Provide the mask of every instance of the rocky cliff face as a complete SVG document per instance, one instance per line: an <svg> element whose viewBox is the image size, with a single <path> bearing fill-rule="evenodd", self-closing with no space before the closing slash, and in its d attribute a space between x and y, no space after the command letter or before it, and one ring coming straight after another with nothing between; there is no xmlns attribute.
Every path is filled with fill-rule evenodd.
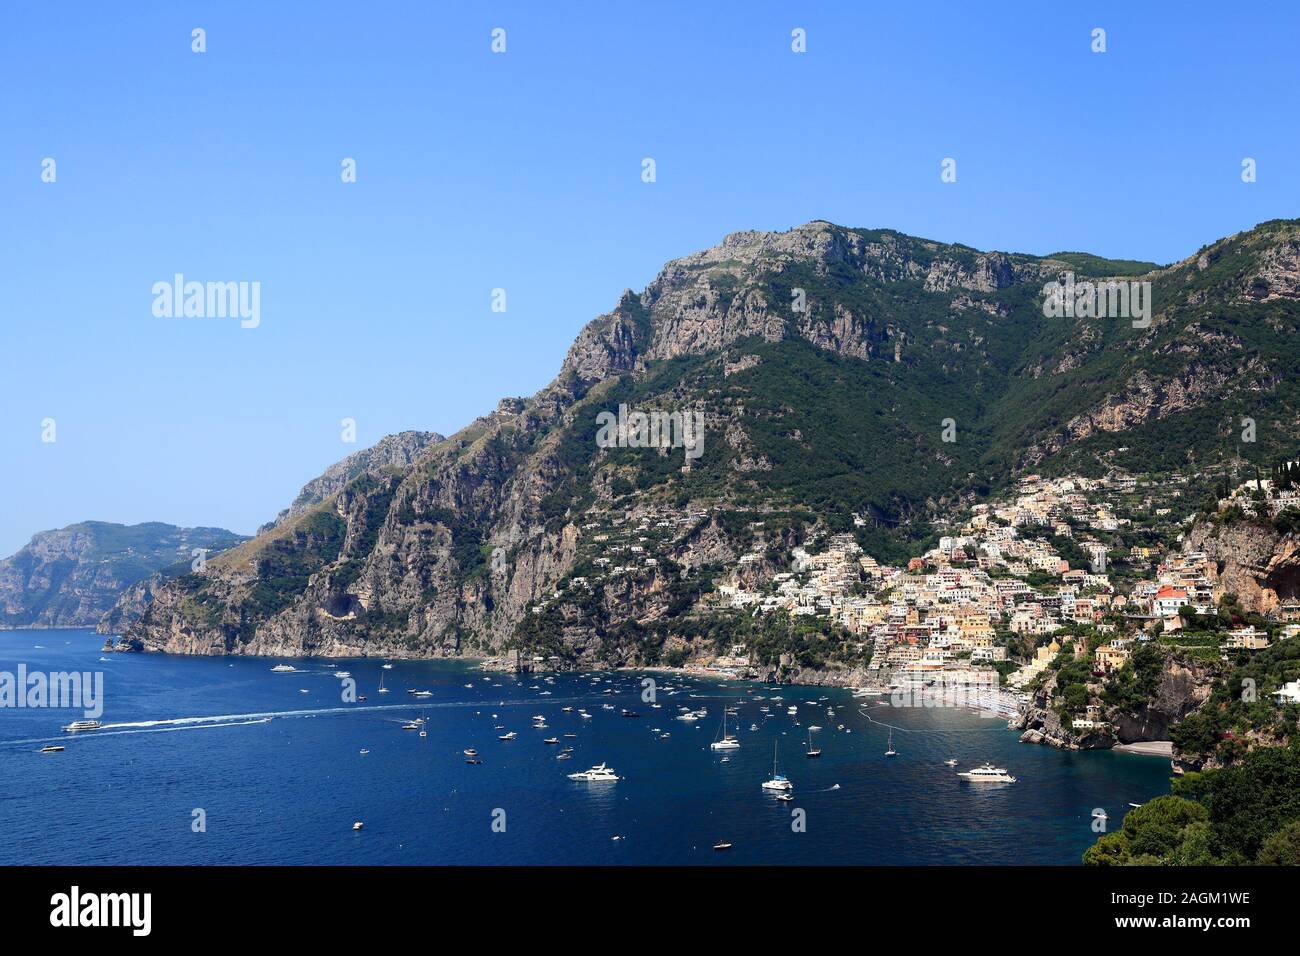
<svg viewBox="0 0 1300 956"><path fill-rule="evenodd" d="M1104 709L1101 718L1108 726L1103 729L1076 729L1065 724L1060 717L1055 675L1049 676L1035 693L1029 706L1017 717L1009 721L1009 728L1022 731L1021 742L1037 743L1068 750L1108 749L1118 744L1168 740L1173 724L1200 707L1209 699L1218 670L1212 665L1182 657L1165 649L1152 692L1135 705L1112 706Z"/></svg>
<svg viewBox="0 0 1300 956"><path fill-rule="evenodd" d="M37 534L22 550L0 562L0 627L93 627L111 607L121 592L156 571L179 562L189 563L195 547L216 552L245 540L242 536L216 528L184 528L158 523L129 526L91 521Z"/></svg>
<svg viewBox="0 0 1300 956"><path fill-rule="evenodd" d="M444 436L434 432L409 430L384 437L374 445L350 455L331 466L322 474L305 485L288 508L280 512L275 521L261 530L273 527L338 493L352 480L363 474L377 473L387 468L403 469L409 466L425 448L444 440Z"/></svg>
<svg viewBox="0 0 1300 956"><path fill-rule="evenodd" d="M642 293L624 292L612 311L582 328L554 381L532 397L508 400L445 441L419 440L332 468L271 529L193 574L165 583L124 642L126 647L192 653L449 655L494 653L515 643L578 663L645 660L656 651L701 643L665 622L685 617L751 545L747 532L665 541L658 566L613 558L623 571L591 570L610 546L612 529L653 512L651 528L693 513L802 511L810 524L864 510L901 537L912 533L936 510L992 484L1033 458L1029 448L1068 450L1138 426L1151 432L1236 390L1270 389L1283 380L1300 307L1285 296L1232 306L1260 319L1246 360L1234 342L1241 316L1220 317L1221 302L1239 303L1241 278L1264 250L1290 242L1296 227L1286 222L1217 244L1195 258L1154 274L1169 303L1149 330L1124 321L1065 323L1043 317L1043 282L1066 271L1099 277L1134 272L1134 266L1070 254L1049 258L984 252L878 230L857 230L816 222L782 233L737 232L705 251L670 262ZM705 438L701 457L687 458L680 449L599 445L595 417L620 406L702 414ZM941 442L941 421L958 417L963 441ZM1223 374L1228 366L1254 370L1245 381Z"/></svg>
<svg viewBox="0 0 1300 956"><path fill-rule="evenodd" d="M1252 520L1239 520L1226 524L1201 520L1194 526L1186 544L1187 549L1204 551L1213 564L1213 583L1217 593L1234 593L1244 610L1267 614L1274 613L1281 602L1300 598L1300 536L1280 533L1271 526Z"/></svg>

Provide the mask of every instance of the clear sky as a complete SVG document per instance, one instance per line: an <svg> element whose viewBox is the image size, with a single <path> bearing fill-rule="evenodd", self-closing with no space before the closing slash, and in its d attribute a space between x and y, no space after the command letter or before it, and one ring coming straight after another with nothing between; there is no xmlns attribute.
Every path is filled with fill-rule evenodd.
<svg viewBox="0 0 1300 956"><path fill-rule="evenodd" d="M863 2L414 3L85 2L0 5L0 555L15 551L33 532L85 519L219 525L250 534L328 464L392 431L415 428L451 433L507 395L529 394L550 381L580 326L653 278L662 263L742 229L784 229L817 218L995 249L1045 254L1066 249L1167 262L1265 219L1300 216L1296 75L1300 20L1295 3L873 3ZM152 285L180 273L193 280L260 282L260 326L243 330L236 319L156 318ZM1242 157L1257 159L1258 182L1241 182ZM939 182L944 157L957 159L957 183ZM356 419L357 444L341 442L341 419ZM1106 53L1091 53L1093 27L1106 29ZM356 159L357 182L340 181L343 158ZM791 52L792 29L805 29L807 53ZM655 159L657 182L641 182L642 158ZM206 53L191 52L193 28L206 29ZM492 53L492 29L506 30L506 53ZM491 311L493 288L505 288L507 312ZM44 159L55 159L56 182L42 182ZM44 419L55 419L55 442L42 442Z"/></svg>

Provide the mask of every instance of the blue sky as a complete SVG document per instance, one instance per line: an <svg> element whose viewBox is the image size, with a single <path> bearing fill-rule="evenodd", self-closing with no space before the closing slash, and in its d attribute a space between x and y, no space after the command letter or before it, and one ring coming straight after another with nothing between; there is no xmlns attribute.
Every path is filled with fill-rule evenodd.
<svg viewBox="0 0 1300 956"><path fill-rule="evenodd" d="M1254 4L1248 17L1216 4L746 3L44 3L0 7L0 450L0 555L15 551L33 532L85 519L219 525L249 534L328 464L390 432L414 427L451 433L507 395L529 394L550 381L580 326L653 278L662 263L745 228L784 229L817 218L1017 252L1083 251L1166 262L1265 219L1296 216L1300 187L1294 68L1300 21L1293 4ZM154 317L151 286L180 272L195 280L261 282L261 324ZM958 182L939 182L942 158L957 159ZM357 445L340 441L341 419L357 420ZM1255 157L1259 181L1243 185L1239 164ZM1089 51L1093 27L1107 30L1107 53ZM340 182L342 158L356 158L357 183ZM192 28L206 29L207 53L191 53ZM790 51L793 28L807 30L807 53ZM489 50L494 27L506 29L506 54ZM642 158L656 159L657 182L641 182ZM507 312L490 310L492 289L506 289ZM40 181L44 158L56 159L57 182ZM56 442L42 442L43 419L56 420Z"/></svg>

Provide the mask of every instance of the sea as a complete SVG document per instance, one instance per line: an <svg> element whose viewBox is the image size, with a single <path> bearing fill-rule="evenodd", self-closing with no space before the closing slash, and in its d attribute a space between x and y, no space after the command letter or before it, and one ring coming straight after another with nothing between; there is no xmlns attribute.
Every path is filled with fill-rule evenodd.
<svg viewBox="0 0 1300 956"><path fill-rule="evenodd" d="M0 674L74 672L103 675L102 728L73 735L61 728L84 715L80 709L0 706L0 864L77 865L137 864L504 865L1076 865L1099 833L1118 826L1129 807L1170 791L1168 758L1101 752L1070 753L1022 743L1003 721L960 707L895 707L886 699L854 699L848 690L718 680L667 672L619 671L517 675L482 671L472 663L439 661L286 659L102 653L102 637L87 630L0 631ZM988 761L1009 771L1016 783L972 785L956 774ZM775 766L793 782L793 802L760 788ZM602 762L616 771L617 782L582 782L567 777ZM729 707L728 727L742 746L726 753L710 749ZM705 714L693 722L677 719L684 709ZM427 735L402 728L417 719ZM807 757L810 737L821 756Z"/></svg>

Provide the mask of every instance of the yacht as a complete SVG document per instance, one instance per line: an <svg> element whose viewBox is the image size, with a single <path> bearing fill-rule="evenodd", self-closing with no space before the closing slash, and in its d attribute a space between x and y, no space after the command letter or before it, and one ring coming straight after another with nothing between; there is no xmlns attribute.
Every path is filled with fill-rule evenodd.
<svg viewBox="0 0 1300 956"><path fill-rule="evenodd" d="M425 698L433 696L432 692L427 690L417 690L412 692L415 697Z"/></svg>
<svg viewBox="0 0 1300 956"><path fill-rule="evenodd" d="M957 774L971 782L1000 782L1015 783L1017 778L1009 774L1005 768L995 768L990 762L969 771Z"/></svg>
<svg viewBox="0 0 1300 956"><path fill-rule="evenodd" d="M813 758L820 757L822 752L820 748L814 746L812 739L812 728L809 728L808 741L808 749L805 754L809 758Z"/></svg>
<svg viewBox="0 0 1300 956"><path fill-rule="evenodd" d="M736 749L740 748L740 743L736 737L727 733L727 717L729 709L724 707L724 711L723 718L719 735L710 745L711 750L722 751Z"/></svg>
<svg viewBox="0 0 1300 956"><path fill-rule="evenodd" d="M573 780L597 782L606 781L614 782L619 779L614 770L601 763L586 771L568 774L568 778Z"/></svg>
<svg viewBox="0 0 1300 956"><path fill-rule="evenodd" d="M284 664L279 664L270 669L276 673L287 673L296 672L296 668L290 665Z"/></svg>
<svg viewBox="0 0 1300 956"><path fill-rule="evenodd" d="M792 716L797 714L798 709L796 705L792 705L787 708L787 714Z"/></svg>
<svg viewBox="0 0 1300 956"><path fill-rule="evenodd" d="M558 738L553 737L544 739L543 743L547 745L558 745L560 742Z"/></svg>
<svg viewBox="0 0 1300 956"><path fill-rule="evenodd" d="M777 742L774 742L774 760L772 778L760 784L762 789L767 790L785 792L793 789L792 783L783 775L778 772Z"/></svg>
<svg viewBox="0 0 1300 956"><path fill-rule="evenodd" d="M517 738L517 732L511 731L506 734L499 736L499 739L504 741L513 740Z"/></svg>
<svg viewBox="0 0 1300 956"><path fill-rule="evenodd" d="M61 729L65 732L73 733L100 729L102 725L100 721L96 720L77 720Z"/></svg>

